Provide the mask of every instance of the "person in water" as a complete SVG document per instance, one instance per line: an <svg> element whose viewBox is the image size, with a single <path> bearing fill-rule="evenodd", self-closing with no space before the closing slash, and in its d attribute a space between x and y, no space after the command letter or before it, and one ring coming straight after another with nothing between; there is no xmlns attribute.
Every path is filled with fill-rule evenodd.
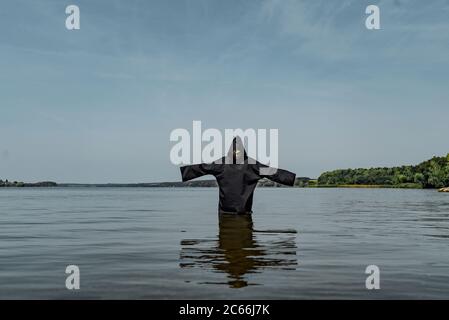
<svg viewBox="0 0 449 320"><path fill-rule="evenodd" d="M296 174L285 170L271 168L247 156L244 146L240 137L235 137L229 150L226 156L214 162L184 166L180 168L183 182L191 180L209 174L215 177L219 187L219 204L218 209L219 213L240 214L252 214L253 194L258 181L263 178L267 178L275 182L286 185L293 186L295 181Z"/></svg>

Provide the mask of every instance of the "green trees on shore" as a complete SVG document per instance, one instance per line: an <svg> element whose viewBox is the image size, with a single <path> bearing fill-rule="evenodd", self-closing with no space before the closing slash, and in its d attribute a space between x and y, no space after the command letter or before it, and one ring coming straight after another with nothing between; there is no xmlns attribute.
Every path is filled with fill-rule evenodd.
<svg viewBox="0 0 449 320"><path fill-rule="evenodd" d="M343 169L326 172L322 174L318 179L318 185L330 186L337 185L376 185L396 187L433 188L440 188L445 186L449 186L449 154L445 157L434 157L415 166L406 166L387 168L374 168L366 169L362 168L358 169Z"/></svg>

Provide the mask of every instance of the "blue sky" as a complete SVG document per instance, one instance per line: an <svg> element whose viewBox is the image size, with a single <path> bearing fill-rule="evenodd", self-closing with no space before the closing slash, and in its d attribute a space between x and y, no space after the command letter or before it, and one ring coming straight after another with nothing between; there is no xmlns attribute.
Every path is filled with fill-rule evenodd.
<svg viewBox="0 0 449 320"><path fill-rule="evenodd" d="M121 1L3 0L0 9L0 178L28 181L51 180L62 182L131 182L179 180L179 170L169 161L170 133L174 128L191 128L193 120L201 120L204 128L279 128L279 166L295 172L300 176L316 177L323 171L339 168L415 164L434 155L444 155L449 152L448 126L449 112L449 0L327 1L259 0ZM365 6L376 3L381 9L381 30L370 31L365 28ZM81 13L81 30L69 31L65 28L65 7L70 4L79 5Z"/></svg>

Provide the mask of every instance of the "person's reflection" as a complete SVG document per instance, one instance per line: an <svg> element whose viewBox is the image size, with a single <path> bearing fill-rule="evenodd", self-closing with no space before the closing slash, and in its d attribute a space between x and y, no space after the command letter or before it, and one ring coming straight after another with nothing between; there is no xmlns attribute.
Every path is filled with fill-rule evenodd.
<svg viewBox="0 0 449 320"><path fill-rule="evenodd" d="M227 273L229 280L227 283L232 287L237 288L245 287L249 284L245 278L246 274L258 272L259 269L271 267L281 267L285 269L290 269L297 265L295 237L290 234L297 232L293 230L277 230L257 231L253 229L253 223L251 215L219 214L219 229L218 240L181 240L181 261L180 265L182 268L191 267L212 268L217 271ZM256 239L256 234L260 234Z"/></svg>

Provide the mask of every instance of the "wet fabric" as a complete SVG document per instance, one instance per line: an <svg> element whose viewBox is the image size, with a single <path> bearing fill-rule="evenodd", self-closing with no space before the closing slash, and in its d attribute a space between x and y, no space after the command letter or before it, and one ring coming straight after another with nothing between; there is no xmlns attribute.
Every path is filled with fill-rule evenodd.
<svg viewBox="0 0 449 320"><path fill-rule="evenodd" d="M294 185L296 175L286 170L271 168L268 166L260 163L254 159L248 157L243 144L240 138L236 136L226 156L223 157L215 162L184 166L180 168L183 181L188 181L206 175L212 175L215 177L219 187L219 200L218 211L221 213L230 213L245 214L252 213L253 195L255 189L258 181L263 178L267 178L272 181L285 185L292 186Z"/></svg>

